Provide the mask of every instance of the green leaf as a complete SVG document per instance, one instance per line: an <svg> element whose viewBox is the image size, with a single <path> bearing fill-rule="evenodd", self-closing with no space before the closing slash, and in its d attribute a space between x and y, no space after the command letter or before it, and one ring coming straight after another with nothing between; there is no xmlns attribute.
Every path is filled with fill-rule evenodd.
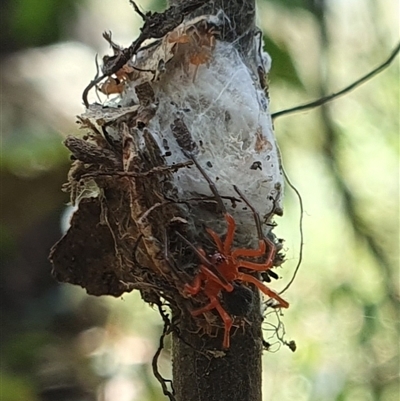
<svg viewBox="0 0 400 401"><path fill-rule="evenodd" d="M287 48L282 45L279 45L268 37L264 36L264 41L265 45L264 48L272 58L272 65L271 70L269 74L269 78L273 83L277 80L282 80L286 82L291 85L295 86L304 90L304 86L296 70L295 65L291 56Z"/></svg>

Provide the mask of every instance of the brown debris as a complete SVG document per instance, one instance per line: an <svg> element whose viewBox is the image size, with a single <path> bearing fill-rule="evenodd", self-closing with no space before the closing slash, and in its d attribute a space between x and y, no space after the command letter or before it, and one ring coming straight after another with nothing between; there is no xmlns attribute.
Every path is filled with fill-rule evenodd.
<svg viewBox="0 0 400 401"><path fill-rule="evenodd" d="M51 250L50 259L53 266L53 275L57 280L83 286L89 294L119 296L136 288L142 292L142 297L152 303L161 296L172 301L180 292L183 285L182 280L171 267L165 252L164 243L165 235L187 225L180 207L173 201L175 190L172 184L172 175L179 169L188 167L193 161L167 165L155 140L146 126L155 115L157 104L151 84L143 84L135 87L140 104L127 107L106 107L93 104L78 121L87 132L82 139L70 136L64 141L74 158L64 189L71 193L71 203L79 207L73 215L69 230Z"/></svg>
<svg viewBox="0 0 400 401"><path fill-rule="evenodd" d="M259 127L256 132L256 136L255 151L258 153L272 150L273 148L272 144L268 141L264 135L263 135L261 127Z"/></svg>
<svg viewBox="0 0 400 401"><path fill-rule="evenodd" d="M117 170L122 167L121 162L116 156L113 152L108 149L102 148L82 139L72 136L68 136L66 140L64 141L64 145L68 148L76 159L84 163L104 165L104 166L113 168Z"/></svg>

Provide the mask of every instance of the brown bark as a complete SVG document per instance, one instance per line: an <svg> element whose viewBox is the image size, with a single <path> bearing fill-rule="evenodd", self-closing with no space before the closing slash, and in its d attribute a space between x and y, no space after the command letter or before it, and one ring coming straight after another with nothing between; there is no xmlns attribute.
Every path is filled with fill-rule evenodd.
<svg viewBox="0 0 400 401"><path fill-rule="evenodd" d="M187 315L182 317L179 324L180 335L173 334L173 379L176 401L198 401L202 400L213 401L261 401L261 356L262 352L261 327L262 318L258 307L258 295L252 311L247 317L249 324L245 323L244 327L232 328L231 345L228 351L221 351L223 329L220 329L217 337L213 338L207 335L202 336L193 331L193 318Z"/></svg>

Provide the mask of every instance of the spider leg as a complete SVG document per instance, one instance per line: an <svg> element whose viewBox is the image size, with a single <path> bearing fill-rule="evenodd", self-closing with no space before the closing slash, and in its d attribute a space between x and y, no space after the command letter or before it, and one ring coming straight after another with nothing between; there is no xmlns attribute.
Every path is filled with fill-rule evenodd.
<svg viewBox="0 0 400 401"><path fill-rule="evenodd" d="M224 333L223 348L228 349L230 345L230 331L233 323L231 318L228 313L224 310L219 301L216 297L210 295L210 303L199 309L190 312L193 317L198 316L214 309L217 310L224 324Z"/></svg>
<svg viewBox="0 0 400 401"><path fill-rule="evenodd" d="M264 255L266 242L269 246L269 252L267 256L267 260L263 264L271 267L276 254L276 247L274 243L269 239L263 235L261 221L258 213L245 196L239 189L235 184L234 189L243 200L248 206L252 210L257 230L259 241L259 246L258 250L243 250L239 249L232 252L233 258L241 256L252 257L256 257ZM276 199L272 198L273 205L271 210L268 215L268 219L273 215L276 209Z"/></svg>
<svg viewBox="0 0 400 401"><path fill-rule="evenodd" d="M270 250L267 259L267 264L272 263L276 253L276 247L274 243L269 239L264 236L262 231L262 227L259 214L253 206L245 196L239 189L235 184L234 189L243 200L248 206L252 210L257 230L258 237L260 242L265 240L268 244ZM267 214L267 221L273 215L276 209L276 198L271 197L272 203L273 203L271 211ZM263 252L261 255L239 254L239 253L235 256L263 256ZM261 251L261 243L259 248ZM278 197L279 191L277 195Z"/></svg>
<svg viewBox="0 0 400 401"><path fill-rule="evenodd" d="M233 250L231 256L235 259L239 257L256 257L263 256L265 253L266 249L266 245L264 240L259 240L259 247L256 249L243 249L241 248Z"/></svg>
<svg viewBox="0 0 400 401"><path fill-rule="evenodd" d="M263 263L266 265L273 266L273 264L276 254L277 249L276 246L273 241L272 242L269 238L265 237L264 239L264 243L267 243L269 247L269 252L268 252L266 261Z"/></svg>
<svg viewBox="0 0 400 401"><path fill-rule="evenodd" d="M222 254L224 253L224 247L222 242L220 238L217 233L213 230L209 228L206 228L207 233L211 236L215 243L219 252Z"/></svg>
<svg viewBox="0 0 400 401"><path fill-rule="evenodd" d="M225 213L225 220L226 220L228 224L228 228L226 236L224 243L223 254L226 255L230 255L232 245L235 232L236 228L236 223L234 219L229 213Z"/></svg>
<svg viewBox="0 0 400 401"><path fill-rule="evenodd" d="M187 245L193 249L201 261L203 266L208 268L207 269L207 270L212 276L217 278L219 283L228 291L232 291L233 289L232 285L231 285L212 263L211 264L205 255L205 254L204 250L200 249L201 250L198 249L189 241L181 234L177 231L176 232L176 233Z"/></svg>
<svg viewBox="0 0 400 401"><path fill-rule="evenodd" d="M198 274L194 279L192 283L193 284L185 284L184 287L184 291L189 294L192 295L196 295L200 292L202 283L202 278L201 274Z"/></svg>
<svg viewBox="0 0 400 401"><path fill-rule="evenodd" d="M244 268L249 270L258 271L262 272L272 268L272 267L271 263L270 265L263 263L257 263L248 261L244 261L240 260L238 261L237 262L237 268Z"/></svg>
<svg viewBox="0 0 400 401"><path fill-rule="evenodd" d="M263 272L272 268L273 267L272 264L250 262L246 260L238 260L237 265L238 269L240 267L244 267L245 269L252 270L260 272Z"/></svg>
<svg viewBox="0 0 400 401"><path fill-rule="evenodd" d="M233 187L234 189L247 205L251 210L252 210L257 230L258 237L260 241L264 239L264 236L262 231L262 227L259 215L255 208L245 196L239 189L235 184Z"/></svg>
<svg viewBox="0 0 400 401"><path fill-rule="evenodd" d="M282 298L277 293L266 286L261 282L257 279L249 274L239 272L237 279L242 281L249 282L253 284L263 292L263 293L279 302L279 306L284 308L288 308L289 307L289 303Z"/></svg>
<svg viewBox="0 0 400 401"><path fill-rule="evenodd" d="M259 249L235 249L232 253L232 258L243 267L247 266L242 265L242 261L235 260L239 257L256 257L263 256L266 251L266 242L270 246L268 247L269 251L268 251L266 260L260 265L268 267L263 269L265 270L272 267L273 263L276 253L276 247L274 243L268 238L264 238L263 240L259 240ZM257 268L253 270L262 270L261 268Z"/></svg>
<svg viewBox="0 0 400 401"><path fill-rule="evenodd" d="M223 348L227 350L230 346L230 332L232 325L233 324L232 319L227 312L226 312L218 301L216 305L216 308L222 319L224 323L224 331Z"/></svg>

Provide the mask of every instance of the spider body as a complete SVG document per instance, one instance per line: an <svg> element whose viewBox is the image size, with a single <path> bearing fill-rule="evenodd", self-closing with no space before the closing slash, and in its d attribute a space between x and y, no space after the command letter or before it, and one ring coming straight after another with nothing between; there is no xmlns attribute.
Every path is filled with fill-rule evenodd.
<svg viewBox="0 0 400 401"><path fill-rule="evenodd" d="M202 20L192 25L185 27L179 27L168 35L168 42L176 45L175 50L176 52L182 44L186 51L186 58L190 64L195 66L193 77L193 83L197 75L197 71L200 65L204 64L208 65L212 58L212 54L215 47L216 41L215 37L218 33L216 27L204 20Z"/></svg>
<svg viewBox="0 0 400 401"><path fill-rule="evenodd" d="M250 283L254 285L266 295L277 301L277 307L287 308L290 305L274 291L265 285L259 280L247 271L264 272L272 268L276 250L274 243L266 238L259 239L259 245L257 249L241 249L243 248L232 249L233 242L236 229L236 224L234 219L230 214L225 213L225 219L228 225L227 233L224 241L211 229L207 227L207 232L212 238L217 248L216 252L208 258L203 249L198 249L202 261L205 257L209 263L201 263L199 267L199 272L194 279L192 284L185 284L185 292L191 295L197 295L201 290L208 298L210 302L201 308L191 311L192 316L196 317L209 311L216 309L220 316L224 324L224 330L223 348L228 349L230 345L230 332L233 321L231 317L221 304L219 298L222 291L232 292L234 289L234 282L242 283ZM269 247L265 263L256 263L241 258L260 257L266 254L267 248L267 242ZM214 266L220 275L224 277L226 281L225 284L206 264Z"/></svg>
<svg viewBox="0 0 400 401"><path fill-rule="evenodd" d="M234 288L232 292L222 291L221 292L222 305L229 314L234 316L243 318L247 316L251 311L253 307L254 301L254 293L249 287L236 281L232 283Z"/></svg>
<svg viewBox="0 0 400 401"><path fill-rule="evenodd" d="M133 72L133 68L129 67L128 65L124 65L122 68L115 73L115 79L113 76L109 76L107 80L99 87L99 90L106 95L115 94L120 94L124 91L125 83L129 81L129 74Z"/></svg>

